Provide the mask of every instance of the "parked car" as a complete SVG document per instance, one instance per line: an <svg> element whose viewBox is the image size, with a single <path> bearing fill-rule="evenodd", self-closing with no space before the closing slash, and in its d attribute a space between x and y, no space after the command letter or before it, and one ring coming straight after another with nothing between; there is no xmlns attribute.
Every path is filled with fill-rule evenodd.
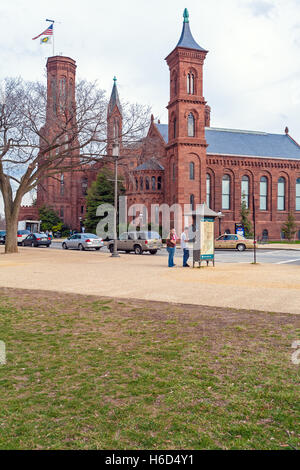
<svg viewBox="0 0 300 470"><path fill-rule="evenodd" d="M51 239L44 233L30 233L22 242L22 246L30 246L35 247L44 246L49 247L51 243Z"/></svg>
<svg viewBox="0 0 300 470"><path fill-rule="evenodd" d="M119 238L117 243L117 247L118 251L124 251L128 253L132 251L136 254L141 254L144 252L149 252L154 255L159 250L163 247L162 242L160 235L156 232L148 231L140 231L138 232L125 232L121 234ZM111 239L107 245L111 253L113 253L114 243Z"/></svg>
<svg viewBox="0 0 300 470"><path fill-rule="evenodd" d="M21 245L23 241L27 238L27 236L31 233L30 230L18 230L17 233L17 241L18 245Z"/></svg>
<svg viewBox="0 0 300 470"><path fill-rule="evenodd" d="M247 249L253 249L254 247L254 240L244 238L243 236L235 234L224 234L216 239L215 242L215 248L218 249L236 249L239 251L243 251Z"/></svg>
<svg viewBox="0 0 300 470"><path fill-rule="evenodd" d="M77 249L81 251L88 249L94 248L96 250L100 250L100 248L104 246L103 240L94 234L88 233L76 233L63 241L62 246L63 249Z"/></svg>
<svg viewBox="0 0 300 470"><path fill-rule="evenodd" d="M6 231L2 230L0 232L0 244L5 244Z"/></svg>

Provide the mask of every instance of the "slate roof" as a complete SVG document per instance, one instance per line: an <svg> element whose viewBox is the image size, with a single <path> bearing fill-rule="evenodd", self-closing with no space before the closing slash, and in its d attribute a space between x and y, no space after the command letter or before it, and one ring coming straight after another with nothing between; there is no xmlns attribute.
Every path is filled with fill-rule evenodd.
<svg viewBox="0 0 300 470"><path fill-rule="evenodd" d="M194 39L191 32L189 24L189 20L183 22L183 26L181 35L176 47L180 47L199 50L202 51L207 52L206 50L199 46L197 42Z"/></svg>
<svg viewBox="0 0 300 470"><path fill-rule="evenodd" d="M135 168L134 171L153 170L164 170L164 167L155 160L153 159L151 159L149 160Z"/></svg>
<svg viewBox="0 0 300 470"><path fill-rule="evenodd" d="M275 158L300 160L300 147L289 135L283 134L275 134L259 132L226 129L207 127L205 130L205 135L208 145L207 154L234 155L242 156ZM168 142L168 124L156 124L157 128L161 134L165 142Z"/></svg>

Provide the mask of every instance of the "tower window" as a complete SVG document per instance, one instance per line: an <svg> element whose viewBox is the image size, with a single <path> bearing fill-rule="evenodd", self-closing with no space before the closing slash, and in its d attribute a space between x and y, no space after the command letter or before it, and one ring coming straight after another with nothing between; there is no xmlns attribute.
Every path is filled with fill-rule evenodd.
<svg viewBox="0 0 300 470"><path fill-rule="evenodd" d="M173 123L173 137L176 138L176 130L177 122L176 118L174 118Z"/></svg>
<svg viewBox="0 0 300 470"><path fill-rule="evenodd" d="M143 178L140 178L140 190L143 191L143 186L144 188L143 182Z"/></svg>
<svg viewBox="0 0 300 470"><path fill-rule="evenodd" d="M187 78L187 93L190 94L194 94L195 88L195 78L193 73L188 73Z"/></svg>
<svg viewBox="0 0 300 470"><path fill-rule="evenodd" d="M146 190L149 190L150 188L149 178L147 176L145 180L146 186Z"/></svg>
<svg viewBox="0 0 300 470"><path fill-rule="evenodd" d="M195 201L194 194L191 194L190 197L190 209L193 210L195 209Z"/></svg>
<svg viewBox="0 0 300 470"><path fill-rule="evenodd" d="M194 137L195 135L195 119L192 113L191 112L188 116L188 136L190 137Z"/></svg>
<svg viewBox="0 0 300 470"><path fill-rule="evenodd" d="M189 174L190 180L194 180L195 178L195 166L193 162L190 162L189 167Z"/></svg>
<svg viewBox="0 0 300 470"><path fill-rule="evenodd" d="M175 181L176 177L176 170L175 163L173 163L172 168L172 180Z"/></svg>
<svg viewBox="0 0 300 470"><path fill-rule="evenodd" d="M82 178L81 183L81 185L82 195L85 196L87 195L88 184L88 180L85 176L85 178Z"/></svg>
<svg viewBox="0 0 300 470"><path fill-rule="evenodd" d="M61 174L60 181L60 195L63 196L64 194L64 174Z"/></svg>

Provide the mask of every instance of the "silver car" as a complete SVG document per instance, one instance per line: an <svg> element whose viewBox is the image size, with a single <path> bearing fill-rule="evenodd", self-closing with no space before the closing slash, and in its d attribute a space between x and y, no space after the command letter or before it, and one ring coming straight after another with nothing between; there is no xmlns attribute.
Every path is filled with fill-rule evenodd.
<svg viewBox="0 0 300 470"><path fill-rule="evenodd" d="M77 249L81 251L92 248L96 250L100 250L100 248L104 246L103 240L94 234L88 233L76 233L63 241L62 246L63 249Z"/></svg>

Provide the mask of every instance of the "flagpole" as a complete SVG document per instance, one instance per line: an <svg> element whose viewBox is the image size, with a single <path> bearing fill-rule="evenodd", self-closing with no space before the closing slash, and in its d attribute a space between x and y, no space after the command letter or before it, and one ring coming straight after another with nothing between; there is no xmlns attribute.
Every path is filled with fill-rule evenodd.
<svg viewBox="0 0 300 470"><path fill-rule="evenodd" d="M51 22L53 25L52 31L53 31L52 37L53 41L53 57L54 55L54 49L55 51L54 46L54 26L55 20L46 19L46 21Z"/></svg>

